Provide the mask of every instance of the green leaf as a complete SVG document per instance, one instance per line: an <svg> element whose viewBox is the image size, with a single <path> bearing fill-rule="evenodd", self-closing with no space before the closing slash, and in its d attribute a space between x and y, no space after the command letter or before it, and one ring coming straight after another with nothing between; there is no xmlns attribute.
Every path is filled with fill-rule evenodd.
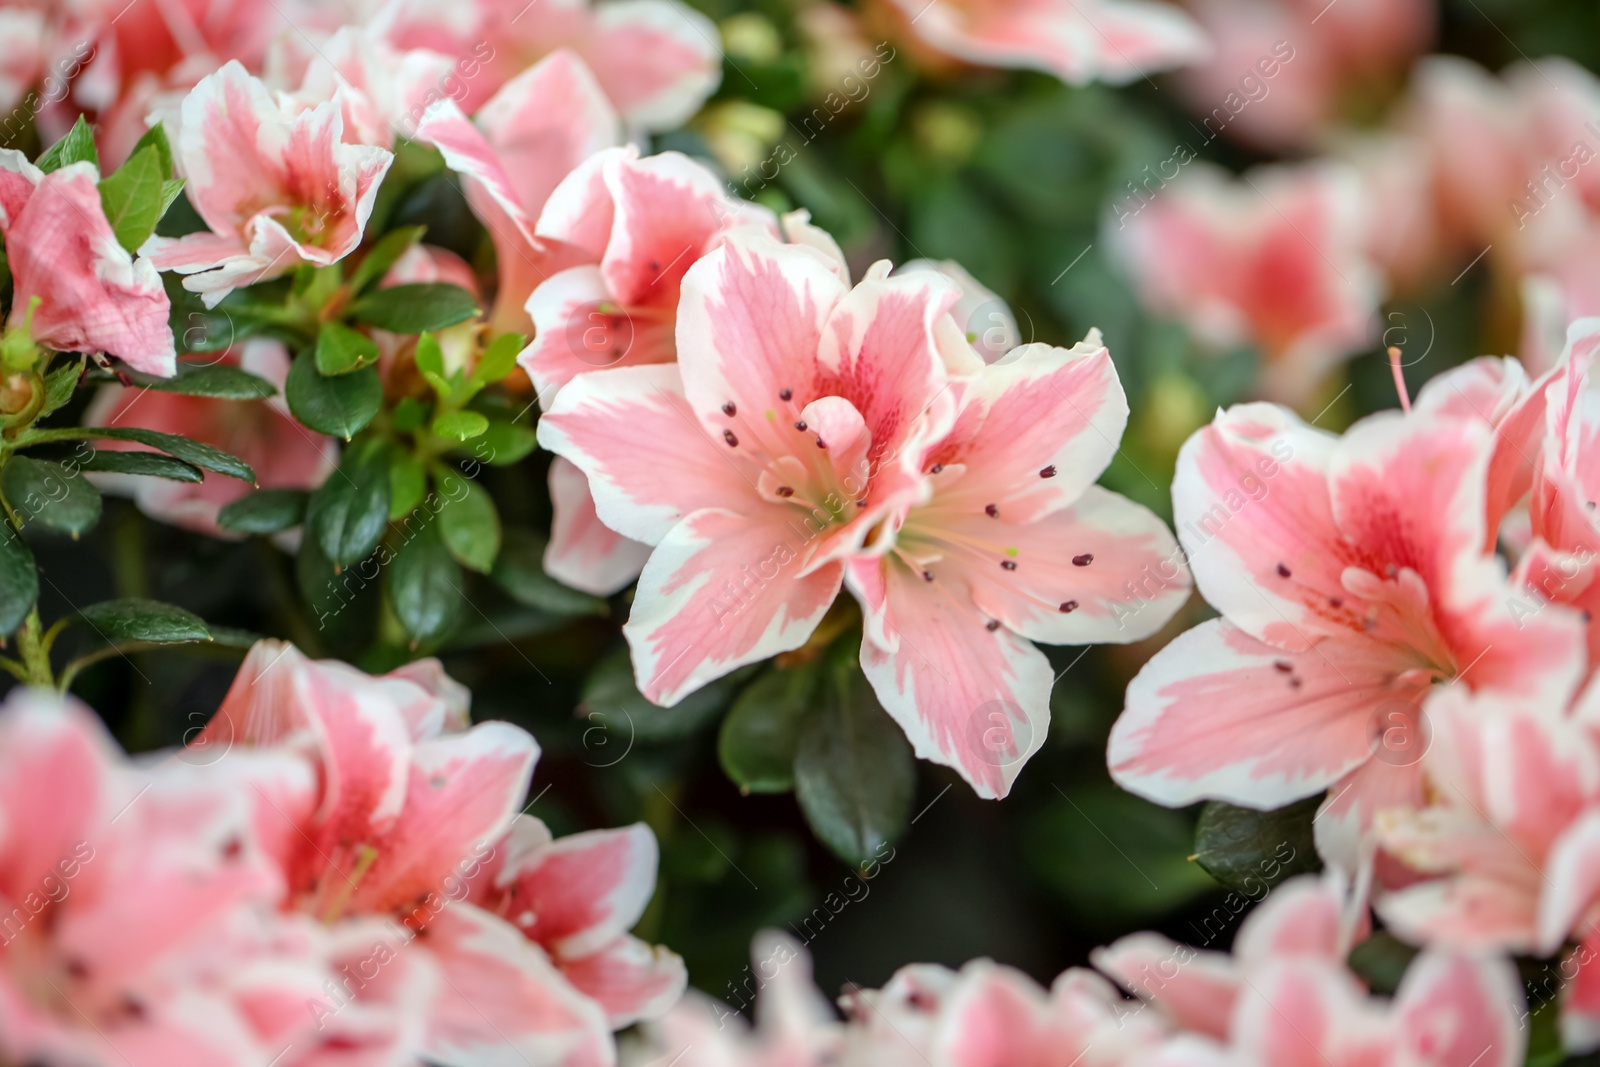
<svg viewBox="0 0 1600 1067"><path fill-rule="evenodd" d="M1322 798L1318 795L1273 811L1264 812L1216 801L1204 805L1196 828L1194 850L1198 864L1216 880L1231 889L1254 894L1263 885L1271 887L1296 874L1319 871L1322 867L1315 848L1312 823Z"/></svg>
<svg viewBox="0 0 1600 1067"><path fill-rule="evenodd" d="M602 759L609 760L633 741L645 744L656 744L680 740L706 727L724 710L753 671L749 668L730 674L692 693L671 708L662 708L650 702L637 690L628 651L625 645L603 658L586 681L579 710L598 725L604 725L610 738L617 741L617 748L592 753L591 765Z"/></svg>
<svg viewBox="0 0 1600 1067"><path fill-rule="evenodd" d="M414 359L417 367L423 374L443 380L444 370L442 350L437 339L432 333L423 332L416 342Z"/></svg>
<svg viewBox="0 0 1600 1067"><path fill-rule="evenodd" d="M475 458L493 466L506 466L517 463L533 452L537 446L537 438L533 429L523 424L499 420L491 420L483 433L474 438L471 447L465 450Z"/></svg>
<svg viewBox="0 0 1600 1067"><path fill-rule="evenodd" d="M133 381L141 387L182 395L220 399L239 400L265 399L276 394L277 388L266 380L237 367L223 364L199 366L179 362L177 375L168 379L139 373L129 374Z"/></svg>
<svg viewBox="0 0 1600 1067"><path fill-rule="evenodd" d="M389 522L390 484L388 450L383 441L371 440L347 453L336 470L311 497L306 512L307 533L317 541L327 559L336 567L348 566L365 558L377 545Z"/></svg>
<svg viewBox="0 0 1600 1067"><path fill-rule="evenodd" d="M64 406L70 401L76 389L83 370L83 365L78 360L72 360L50 371L45 377L46 395L44 404L40 412L40 417L50 414Z"/></svg>
<svg viewBox="0 0 1600 1067"><path fill-rule="evenodd" d="M437 518L440 536L450 552L463 566L480 573L489 573L500 550L501 538L500 520L492 498L488 492L458 472L444 467L434 472L435 485L443 500Z"/></svg>
<svg viewBox="0 0 1600 1067"><path fill-rule="evenodd" d="M99 522L102 506L101 496L76 467L70 469L58 462L32 459L18 454L10 458L0 476L0 488L9 504L26 523L36 521L44 527L76 538Z"/></svg>
<svg viewBox="0 0 1600 1067"><path fill-rule="evenodd" d="M174 161L169 139L160 121L147 129L132 148L129 158L148 148L153 148L159 157L160 173L163 178L170 178L173 173Z"/></svg>
<svg viewBox="0 0 1600 1067"><path fill-rule="evenodd" d="M466 289L446 283L419 283L402 285L376 290L361 297L350 305L350 314L362 323L402 334L415 334L444 328L465 321L480 313L474 297Z"/></svg>
<svg viewBox="0 0 1600 1067"><path fill-rule="evenodd" d="M835 653L823 667L821 708L806 720L801 731L794 764L795 791L802 811L816 836L844 861L859 866L873 859L905 830L915 789L915 771L911 750L902 730L879 705L871 687L852 656Z"/></svg>
<svg viewBox="0 0 1600 1067"><path fill-rule="evenodd" d="M1101 931L1153 922L1201 896L1216 893L1216 885L1190 858L1194 820L1188 813L1158 807L1102 781L1074 781L1061 791L1052 788L1046 795L1046 805L1024 824L1021 850L1041 883L1053 890L1072 911ZM1214 948L1222 946L1214 940L1231 934L1249 900L1241 898L1201 921L1202 934Z"/></svg>
<svg viewBox="0 0 1600 1067"><path fill-rule="evenodd" d="M348 284L352 292L359 294L370 285L382 279L399 259L420 240L426 231L426 226L417 225L394 230L377 241L350 277Z"/></svg>
<svg viewBox="0 0 1600 1067"><path fill-rule="evenodd" d="M376 368L372 367L333 377L325 377L318 372L313 353L307 349L295 357L287 377L285 393L290 410L301 423L318 432L348 440L367 426L382 406L383 388Z"/></svg>
<svg viewBox="0 0 1600 1067"><path fill-rule="evenodd" d="M212 640L211 631L198 616L177 606L140 598L126 598L93 604L80 611L81 617L103 637L110 641L136 641L156 643L183 643Z"/></svg>
<svg viewBox="0 0 1600 1067"><path fill-rule="evenodd" d="M22 624L38 599L39 587L37 571L32 553L20 535L8 522L0 526L0 634L11 634Z"/></svg>
<svg viewBox="0 0 1600 1067"><path fill-rule="evenodd" d="M218 525L224 528L250 534L274 534L300 525L305 519L309 494L301 490L279 489L261 489L228 504L221 509L217 519Z"/></svg>
<svg viewBox="0 0 1600 1067"><path fill-rule="evenodd" d="M415 432L427 425L427 408L414 397L403 397L396 403L391 413L391 424L395 430L403 432Z"/></svg>
<svg viewBox="0 0 1600 1067"><path fill-rule="evenodd" d="M609 606L604 599L569 588L548 575L543 568L543 557L548 543L544 538L525 530L509 529L504 531L503 544L490 575L491 580L520 604L562 617L601 616L609 614Z"/></svg>
<svg viewBox="0 0 1600 1067"><path fill-rule="evenodd" d="M154 232L167 204L163 200L163 187L168 177L156 146L149 146L135 153L117 171L100 182L99 187L103 210L119 242L130 254L134 254Z"/></svg>
<svg viewBox="0 0 1600 1067"><path fill-rule="evenodd" d="M1348 956L1348 964L1351 970L1365 982L1371 992L1390 996L1396 992L1407 969L1419 950L1400 941L1387 931L1378 931L1353 947Z"/></svg>
<svg viewBox="0 0 1600 1067"><path fill-rule="evenodd" d="M781 793L793 790L795 780L794 765L802 729L813 708L819 679L815 664L803 664L794 668L768 670L742 691L722 723L718 743L719 761L730 779L745 793Z"/></svg>
<svg viewBox="0 0 1600 1067"><path fill-rule="evenodd" d="M217 448L173 434L132 427L83 427L37 430L27 434L24 443L30 444L98 438L133 442L157 449L195 466L253 483L256 476L247 463Z"/></svg>
<svg viewBox="0 0 1600 1067"><path fill-rule="evenodd" d="M413 511L422 503L426 493L426 473L424 465L414 453L404 451L394 457L390 470L390 521L396 521Z"/></svg>
<svg viewBox="0 0 1600 1067"><path fill-rule="evenodd" d="M438 414L433 421L431 429L436 436L462 441L476 437L484 433L489 427L489 420L479 412L463 410Z"/></svg>
<svg viewBox="0 0 1600 1067"><path fill-rule="evenodd" d="M373 340L356 330L337 322L325 322L318 333L315 355L316 370L323 376L343 375L377 363L380 349Z"/></svg>
<svg viewBox="0 0 1600 1067"><path fill-rule="evenodd" d="M166 212L176 200L183 190L186 183L186 179L169 179L162 183L160 192L161 204L161 214L163 218Z"/></svg>
<svg viewBox="0 0 1600 1067"><path fill-rule="evenodd" d="M85 470L101 471L131 475L159 477L186 483L200 483L204 476L200 468L164 454L154 452L99 449L94 451L82 465Z"/></svg>
<svg viewBox="0 0 1600 1067"><path fill-rule="evenodd" d="M98 166L98 158L92 130L81 114L66 135L40 155L35 164L42 172L49 173L78 162L90 162Z"/></svg>
<svg viewBox="0 0 1600 1067"><path fill-rule="evenodd" d="M447 632L456 621L465 599L462 589L464 578L462 570L440 539L436 522L428 521L400 545L386 571L389 597L395 616L415 646L423 642L437 639Z"/></svg>
<svg viewBox="0 0 1600 1067"><path fill-rule="evenodd" d="M511 374L517 368L517 358L526 345L526 336L516 333L507 333L495 338L482 354L470 377L471 381L480 385L496 382Z"/></svg>

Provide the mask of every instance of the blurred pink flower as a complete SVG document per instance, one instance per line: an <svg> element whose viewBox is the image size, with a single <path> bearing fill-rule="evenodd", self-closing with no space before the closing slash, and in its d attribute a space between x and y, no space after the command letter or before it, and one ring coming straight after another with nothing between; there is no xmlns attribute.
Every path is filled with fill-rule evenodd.
<svg viewBox="0 0 1600 1067"><path fill-rule="evenodd" d="M290 364L286 348L275 340L252 337L223 359L272 383L281 393L265 402L193 397L138 387L104 386L83 416L85 426L134 427L175 434L215 446L244 460L255 471L257 488L315 490L337 466L339 450L335 440L304 428L289 412L281 396ZM239 536L216 526L221 508L253 491L249 483L208 473L198 484L151 477L98 473L91 476L102 489L132 497L145 515L218 538ZM140 447L128 442L100 441L95 448L138 451Z"/></svg>
<svg viewBox="0 0 1600 1067"><path fill-rule="evenodd" d="M91 162L76 163L46 175L15 151L0 148L0 228L14 288L9 327L29 329L33 341L56 350L114 354L136 370L166 377L175 371L175 345L169 325L170 301L149 259L132 256L121 247L105 215L98 187L99 173Z"/></svg>
<svg viewBox="0 0 1600 1067"><path fill-rule="evenodd" d="M430 660L375 678L336 661L310 661L291 645L263 640L253 648L216 716L199 739L200 751L235 742L308 751L319 770L322 790L313 808L278 820L277 854L287 879L292 907L330 924L364 916L388 920L397 955L423 958L442 982L423 1019L419 1056L444 1064L471 1063L508 1048L533 1062L599 1066L613 1061L612 1018L632 1020L666 1008L683 989L682 966L675 956L626 937L625 929L654 888L654 842L642 828L551 843L541 824L517 817L539 750L531 735L505 722L468 723L467 693ZM356 989L354 1001L386 995L385 981ZM547 905L530 920L524 914L521 893ZM551 870L570 880L559 886L549 884Z"/></svg>
<svg viewBox="0 0 1600 1067"><path fill-rule="evenodd" d="M1372 112L1404 83L1408 63L1427 48L1434 35L1436 12L1431 0L1235 0L1188 0L1187 6L1215 48L1207 61L1182 71L1177 78L1192 109L1202 114L1208 136L1225 135L1261 148L1280 150L1318 145L1345 120Z"/></svg>
<svg viewBox="0 0 1600 1067"><path fill-rule="evenodd" d="M1040 70L1076 86L1097 80L1117 84L1135 81L1154 72L1201 61L1210 51L1200 27L1177 6L1146 0L882 0L901 34L935 52L972 65Z"/></svg>
<svg viewBox="0 0 1600 1067"><path fill-rule="evenodd" d="M6 1061L154 1067L267 1061L295 1050L283 1063L329 1063L340 1057L399 1055L393 1018L371 1024L349 1016L322 1026L303 1006L331 983L342 943L307 920L277 913L285 886L258 827L257 806L266 799L290 812L308 809L315 789L312 769L291 753L236 754L225 769L206 759L136 767L121 756L95 716L80 705L40 691L15 691L0 711L0 926L0 1054Z"/></svg>
<svg viewBox="0 0 1600 1067"><path fill-rule="evenodd" d="M358 247L379 186L394 157L380 146L344 144L340 97L301 111L278 100L237 62L232 61L202 80L185 99L177 149L187 181L186 193L211 230L176 238L152 237L142 249L158 268L188 275L183 285L213 307L235 288L282 275L303 262L322 267L342 259Z"/></svg>
<svg viewBox="0 0 1600 1067"><path fill-rule="evenodd" d="M1177 317L1209 343L1221 347L1250 343L1262 354L1261 389L1269 398L1295 404L1311 394L1331 367L1374 342L1381 283L1363 248L1368 230L1360 184L1353 172L1330 164L1260 169L1235 180L1210 165L1193 164L1175 181L1119 205L1107 226L1109 240L1133 277L1145 303L1155 312Z"/></svg>
<svg viewBox="0 0 1600 1067"><path fill-rule="evenodd" d="M654 131L676 128L693 115L720 83L722 61L718 32L712 21L678 0L472 0L459 4L440 4L433 0L403 0L386 11L382 24L391 39L402 46L436 49L473 61L470 76L464 72L456 98L464 111L472 114L513 79L556 52L571 51L592 71L606 97L633 130Z"/></svg>

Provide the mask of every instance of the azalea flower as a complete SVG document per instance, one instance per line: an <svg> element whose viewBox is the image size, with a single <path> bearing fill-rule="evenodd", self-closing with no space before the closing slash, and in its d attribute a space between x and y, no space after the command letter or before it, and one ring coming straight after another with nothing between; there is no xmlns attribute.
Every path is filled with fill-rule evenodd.
<svg viewBox="0 0 1600 1067"><path fill-rule="evenodd" d="M235 60L201 81L184 100L177 154L187 178L186 193L211 230L178 238L151 237L142 249L158 269L185 274L184 287L200 294L210 308L234 289L278 276L303 263L326 267L357 249L379 185L394 157L383 147L343 143L343 112L338 96L309 110L298 110L279 101Z"/></svg>
<svg viewBox="0 0 1600 1067"><path fill-rule="evenodd" d="M1150 511L1093 484L1116 454L1129 409L1110 357L1097 332L1069 351L1035 343L1014 350L991 366L968 347L953 392L959 405L952 429L926 449L922 463L929 491L890 516L887 535L851 562L847 577L867 619L861 664L886 709L904 728L919 756L955 767L983 796L1004 796L1021 765L1047 735L1054 669L1029 640L1076 644L1140 641L1162 627L1189 597L1190 577L1170 530Z"/></svg>
<svg viewBox="0 0 1600 1067"><path fill-rule="evenodd" d="M308 808L314 795L311 767L289 753L240 755L224 770L205 760L135 767L122 757L96 717L80 705L40 691L16 691L0 710L0 1014L0 1055L8 1062L83 1063L99 1067L251 1062L322 1063L329 1056L404 1056L394 1017L340 1018L321 1028L302 1005L333 981L334 964L348 945L306 920L277 913L285 886L258 830L255 800L263 797L291 812ZM352 927L348 932L363 939L372 929Z"/></svg>
<svg viewBox="0 0 1600 1067"><path fill-rule="evenodd" d="M1357 175L1331 164L1261 169L1235 180L1208 164L1190 164L1175 181L1133 193L1117 202L1106 232L1146 303L1155 312L1179 318L1209 344L1219 348L1252 343L1262 357L1261 388L1268 397L1292 404L1308 397L1329 369L1374 341L1380 281L1363 250L1367 228Z"/></svg>
<svg viewBox="0 0 1600 1067"><path fill-rule="evenodd" d="M420 1026L418 1055L441 1064L471 1064L510 1050L533 1063L604 1064L612 1060L611 1019L632 1021L675 1001L684 981L680 960L625 936L653 889L654 843L643 828L552 843L537 821L517 819L539 747L525 731L500 721L468 726L466 692L428 660L375 679L341 663L310 661L290 645L267 641L254 646L216 716L198 740L202 747L242 743L310 750L323 782L317 805L299 816L278 812L278 851L293 908L332 924L363 917L387 921L395 957L424 960L440 984ZM369 973L347 996L355 1004L386 996L387 984Z"/></svg>
<svg viewBox="0 0 1600 1067"><path fill-rule="evenodd" d="M1371 998L1342 964L1356 926L1336 881L1302 877L1279 885L1238 930L1233 956L1181 946L1153 933L1135 934L1093 954L1093 963L1180 1027L1228 1046L1228 1058L1196 1061L1253 1064L1319 1063L1334 1067L1417 1064L1433 1067L1512 1067L1523 1062L1526 1038L1515 1012L1525 1000L1515 971L1507 961L1428 948L1410 964L1392 1002Z"/></svg>
<svg viewBox="0 0 1600 1067"><path fill-rule="evenodd" d="M676 0L546 0L530 5L520 0L475 0L461 5L397 4L386 16L386 33L401 46L435 48L475 61L472 76L462 78L461 108L472 114L514 77L555 53L569 50L593 71L606 97L633 130L656 131L679 127L695 113L720 83L722 60L717 29L705 16Z"/></svg>
<svg viewBox="0 0 1600 1067"><path fill-rule="evenodd" d="M923 0L883 0L883 7L901 33L934 52L974 65L1041 70L1076 86L1091 82L1128 83L1156 71L1195 62L1207 56L1209 47L1198 26L1177 7L1148 0L947 0L932 5Z"/></svg>
<svg viewBox="0 0 1600 1067"><path fill-rule="evenodd" d="M533 325L525 308L530 295L544 281L567 266L592 261L592 253L549 242L536 235L536 223L548 199L567 176L593 153L622 143L620 120L582 60L569 51L558 51L508 82L479 111L474 125L451 100L431 107L418 125L416 138L441 150L447 165L465 178L465 193L474 211L484 223L495 243L499 283L490 320L495 332L533 333Z"/></svg>
<svg viewBox="0 0 1600 1067"><path fill-rule="evenodd" d="M1328 7L1323 0L1193 0L1187 5L1214 48L1209 60L1180 72L1178 80L1191 107L1200 117L1208 139L1222 134L1258 147L1280 150L1323 143L1349 114L1359 115L1386 91L1393 92L1404 80L1408 63L1432 41L1437 15L1429 0L1357 0Z"/></svg>
<svg viewBox="0 0 1600 1067"><path fill-rule="evenodd" d="M1340 438L1307 425L1280 407L1249 403L1225 411L1183 446L1174 483L1175 522L1200 591L1223 615L1182 635L1156 655L1130 684L1125 711L1112 730L1107 758L1114 778L1129 790L1172 807L1211 797L1267 810L1330 789L1316 826L1319 851L1352 869L1375 811L1422 803L1418 761L1428 734L1421 703L1436 686L1497 693L1562 707L1583 676L1582 626L1575 613L1555 606L1532 617L1516 612L1517 589L1490 550L1499 520L1528 482L1516 442L1532 398L1517 402L1517 384L1491 363L1479 363L1429 385L1410 414L1382 413L1366 418Z"/></svg>
<svg viewBox="0 0 1600 1067"><path fill-rule="evenodd" d="M80 161L46 175L15 151L0 148L0 229L14 289L9 326L30 335L34 342L61 351L105 352L123 359L133 369L168 377L175 372L175 345L169 325L170 302L149 258L131 256L121 247L105 215L98 189L99 173L93 164Z"/></svg>
<svg viewBox="0 0 1600 1067"><path fill-rule="evenodd" d="M275 385L280 394L262 402L195 397L132 386L107 385L98 392L84 416L84 425L100 427L135 427L183 436L221 449L250 463L259 488L315 490L336 468L339 452L336 441L306 429L291 416L281 395L289 369L289 353L279 341L253 337L240 343L237 353L223 358ZM217 526L217 516L222 507L252 492L250 484L238 480L207 476L197 483L98 472L90 476L102 490L131 496L145 515L218 538L239 536ZM139 452L138 446L125 442L104 441L94 447Z"/></svg>

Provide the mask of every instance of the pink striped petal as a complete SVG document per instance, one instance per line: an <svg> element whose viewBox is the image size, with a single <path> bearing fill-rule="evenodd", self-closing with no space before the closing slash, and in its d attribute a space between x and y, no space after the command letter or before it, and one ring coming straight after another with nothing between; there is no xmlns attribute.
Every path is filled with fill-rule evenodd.
<svg viewBox="0 0 1600 1067"><path fill-rule="evenodd" d="M1044 741L1049 721L1049 694L1054 675L1044 655L1026 641L1003 628L994 629L971 606L971 592L959 575L929 582L898 560L883 560L883 607L879 618L867 624L883 635L885 641L862 640L861 664L881 703L906 733L918 757L955 768L981 797L1005 797L1023 764ZM859 596L865 613L872 598Z"/></svg>
<svg viewBox="0 0 1600 1067"><path fill-rule="evenodd" d="M566 459L558 456L551 464L549 483L554 514L550 540L543 561L546 572L570 587L599 596L612 596L637 579L649 555L649 547L619 535L599 520L586 476Z"/></svg>
<svg viewBox="0 0 1600 1067"><path fill-rule="evenodd" d="M576 833L551 841L541 834L514 834L506 844L508 852L495 884L509 896L507 916L531 939L543 944L556 958L584 956L602 950L627 932L638 920L654 891L658 853L655 835L646 825L636 824L627 828Z"/></svg>
<svg viewBox="0 0 1600 1067"><path fill-rule="evenodd" d="M1131 994L1155 1004L1180 1027L1226 1040L1228 1024L1241 982L1232 960L1223 953L1195 951L1154 933L1136 933L1090 954L1094 966L1112 977Z"/></svg>
<svg viewBox="0 0 1600 1067"><path fill-rule="evenodd" d="M1515 1067L1522 1064L1528 1037L1523 1022L1525 1000L1522 985L1510 960L1477 958L1429 950L1417 958L1407 970L1392 1007L1400 1033L1400 1047L1418 1062L1437 1064L1441 1067Z"/></svg>
<svg viewBox="0 0 1600 1067"><path fill-rule="evenodd" d="M613 1028L620 1029L636 1022L661 1016L679 1000L686 988L687 976L682 959L671 951L625 935L593 954L561 961L561 972L573 986L604 1009Z"/></svg>
<svg viewBox="0 0 1600 1067"><path fill-rule="evenodd" d="M1211 620L1183 634L1160 651L1130 683L1125 710L1113 728L1107 754L1112 777L1126 789L1170 807L1209 797L1270 810L1328 787L1372 757L1372 713L1388 704L1407 708L1419 703L1426 683L1410 681L1418 663L1412 652L1357 637L1328 637L1306 651L1290 653L1258 641L1226 620Z"/></svg>
<svg viewBox="0 0 1600 1067"><path fill-rule="evenodd" d="M563 388L537 425L540 445L568 459L587 476L597 513L604 523L627 538L647 544L659 544L676 524L698 509L715 507L764 508L756 487L706 434L686 401L678 367L669 364L620 368L582 375Z"/></svg>
<svg viewBox="0 0 1600 1067"><path fill-rule="evenodd" d="M842 582L843 566L834 562L802 575L797 565L809 538L787 506L762 503L746 515L712 507L695 512L669 530L643 568L629 621L625 626L640 692L654 702L669 707L700 687L738 667L798 648L807 640L836 597ZM563 392L562 398L586 381L585 377Z"/></svg>

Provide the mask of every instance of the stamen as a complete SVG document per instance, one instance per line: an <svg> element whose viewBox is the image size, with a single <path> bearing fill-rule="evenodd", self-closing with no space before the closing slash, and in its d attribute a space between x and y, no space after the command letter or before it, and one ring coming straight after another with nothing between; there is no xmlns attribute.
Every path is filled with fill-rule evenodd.
<svg viewBox="0 0 1600 1067"><path fill-rule="evenodd" d="M1409 414L1411 407L1409 396L1403 373L1401 362L1402 351L1396 346L1388 346L1387 353L1397 391L1403 412Z"/></svg>
<svg viewBox="0 0 1600 1067"><path fill-rule="evenodd" d="M998 620L990 620L985 624L985 628L990 632L994 632L998 630L1001 624Z"/></svg>
<svg viewBox="0 0 1600 1067"><path fill-rule="evenodd" d="M735 403L730 401L725 403L722 407L722 410L727 417L735 417L737 410Z"/></svg>
<svg viewBox="0 0 1600 1067"><path fill-rule="evenodd" d="M1062 603L1059 610L1065 614L1069 614L1074 611L1079 607L1079 603L1075 600L1069 600Z"/></svg>
<svg viewBox="0 0 1600 1067"><path fill-rule="evenodd" d="M806 422L802 420L803 421L796 421L794 425L796 430L803 432L807 430L808 426Z"/></svg>
<svg viewBox="0 0 1600 1067"><path fill-rule="evenodd" d="M788 388L780 389L779 396L781 401L787 402L791 400L793 395L792 389Z"/></svg>
<svg viewBox="0 0 1600 1067"><path fill-rule="evenodd" d="M1073 557L1072 560L1073 565L1079 567L1085 567L1093 563L1094 557L1092 553L1085 553Z"/></svg>
<svg viewBox="0 0 1600 1067"><path fill-rule="evenodd" d="M725 440L730 447L738 447L738 437L730 430L724 430L724 436Z"/></svg>
<svg viewBox="0 0 1600 1067"><path fill-rule="evenodd" d="M786 486L781 486L774 491L779 497L788 498L794 496L795 491L792 487Z"/></svg>
<svg viewBox="0 0 1600 1067"><path fill-rule="evenodd" d="M1287 566L1280 562L1276 567L1276 571L1279 576L1284 579L1289 579L1293 574Z"/></svg>
<svg viewBox="0 0 1600 1067"><path fill-rule="evenodd" d="M999 518L999 510L996 504L991 504L986 505L985 512L990 518Z"/></svg>
<svg viewBox="0 0 1600 1067"><path fill-rule="evenodd" d="M1040 470L1038 475L1042 478L1052 478L1056 476L1057 472L1056 466L1052 464Z"/></svg>
<svg viewBox="0 0 1600 1067"><path fill-rule="evenodd" d="M1001 560L1001 567L1008 571L1013 571L1017 570L1018 564L1013 560Z"/></svg>

